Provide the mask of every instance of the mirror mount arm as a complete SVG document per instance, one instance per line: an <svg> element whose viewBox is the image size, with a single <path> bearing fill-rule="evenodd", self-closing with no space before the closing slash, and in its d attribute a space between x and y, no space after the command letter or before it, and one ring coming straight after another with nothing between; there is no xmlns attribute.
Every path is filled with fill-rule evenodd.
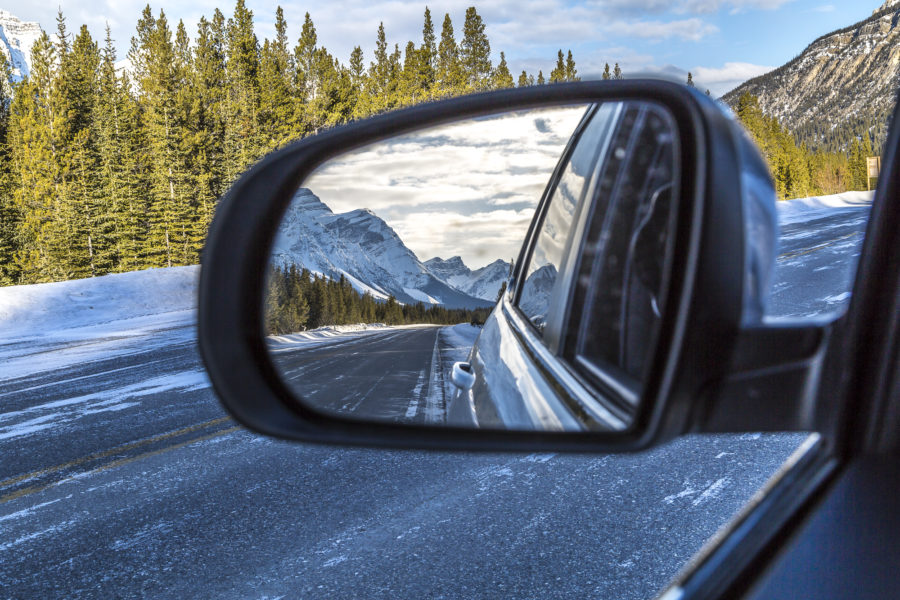
<svg viewBox="0 0 900 600"><path fill-rule="evenodd" d="M694 429L699 432L712 433L811 431L816 429L816 399L827 347L833 328L830 324L785 324L741 329L731 358L729 371L724 380L708 389L703 402L699 403Z"/></svg>

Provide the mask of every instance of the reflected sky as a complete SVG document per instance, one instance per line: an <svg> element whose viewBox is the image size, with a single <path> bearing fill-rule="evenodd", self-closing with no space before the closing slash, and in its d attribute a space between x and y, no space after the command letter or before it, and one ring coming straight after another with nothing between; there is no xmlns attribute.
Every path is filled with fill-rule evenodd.
<svg viewBox="0 0 900 600"><path fill-rule="evenodd" d="M511 113L469 120L378 143L328 162L314 172L302 185L310 189L335 212L340 213L367 207L386 221L421 260L459 255L470 268L478 268L499 258L509 260L517 255L538 201L570 137L587 107L580 105Z"/></svg>

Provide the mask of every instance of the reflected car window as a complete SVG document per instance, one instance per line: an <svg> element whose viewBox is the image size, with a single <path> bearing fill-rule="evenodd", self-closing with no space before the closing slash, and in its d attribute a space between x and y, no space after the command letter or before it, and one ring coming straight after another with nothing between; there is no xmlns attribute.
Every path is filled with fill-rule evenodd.
<svg viewBox="0 0 900 600"><path fill-rule="evenodd" d="M554 296L559 296L563 280L560 276L573 222L586 193L603 140L618 110L619 104L605 104L596 111L585 126L553 193L545 214L530 261L517 306L540 333L546 328L548 312Z"/></svg>
<svg viewBox="0 0 900 600"><path fill-rule="evenodd" d="M583 300L583 305L575 309L577 332L574 342L577 359L581 363L602 368L612 367L640 381L661 320L664 301L666 267L671 253L669 249L676 204L673 200L677 170L674 126L668 114L651 105L629 104L618 124L610 149L602 165L578 273L575 298Z"/></svg>

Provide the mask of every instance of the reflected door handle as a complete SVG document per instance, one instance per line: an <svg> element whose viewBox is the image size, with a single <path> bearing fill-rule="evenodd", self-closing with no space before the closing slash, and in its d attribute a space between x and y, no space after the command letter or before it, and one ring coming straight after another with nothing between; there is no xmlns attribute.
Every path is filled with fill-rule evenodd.
<svg viewBox="0 0 900 600"><path fill-rule="evenodd" d="M464 391L470 390L474 386L475 380L475 375L469 362L455 362L452 368L451 381L454 386Z"/></svg>

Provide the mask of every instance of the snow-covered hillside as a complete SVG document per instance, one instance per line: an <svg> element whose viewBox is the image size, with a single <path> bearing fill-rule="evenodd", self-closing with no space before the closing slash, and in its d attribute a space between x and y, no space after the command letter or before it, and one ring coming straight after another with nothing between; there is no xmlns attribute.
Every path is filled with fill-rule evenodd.
<svg viewBox="0 0 900 600"><path fill-rule="evenodd" d="M11 66L14 80L18 81L29 74L30 70L31 52L32 45L41 36L41 29L39 24L35 22L24 22L7 11L0 8L0 51L5 55Z"/></svg>
<svg viewBox="0 0 900 600"><path fill-rule="evenodd" d="M343 274L355 289L362 293L367 292L377 299L386 299L390 294L402 303L440 304L449 308L466 308L487 307L494 303L461 292L437 277L426 267L383 220L367 209L360 209L336 215L308 189L300 188L284 217L272 251L272 259L275 264L296 264L336 280Z"/></svg>
<svg viewBox="0 0 900 600"><path fill-rule="evenodd" d="M458 255L446 260L436 257L424 262L427 268L438 277L453 287L469 295L489 301L495 301L502 282L506 281L509 275L510 263L499 259L485 266L473 271L466 265Z"/></svg>

